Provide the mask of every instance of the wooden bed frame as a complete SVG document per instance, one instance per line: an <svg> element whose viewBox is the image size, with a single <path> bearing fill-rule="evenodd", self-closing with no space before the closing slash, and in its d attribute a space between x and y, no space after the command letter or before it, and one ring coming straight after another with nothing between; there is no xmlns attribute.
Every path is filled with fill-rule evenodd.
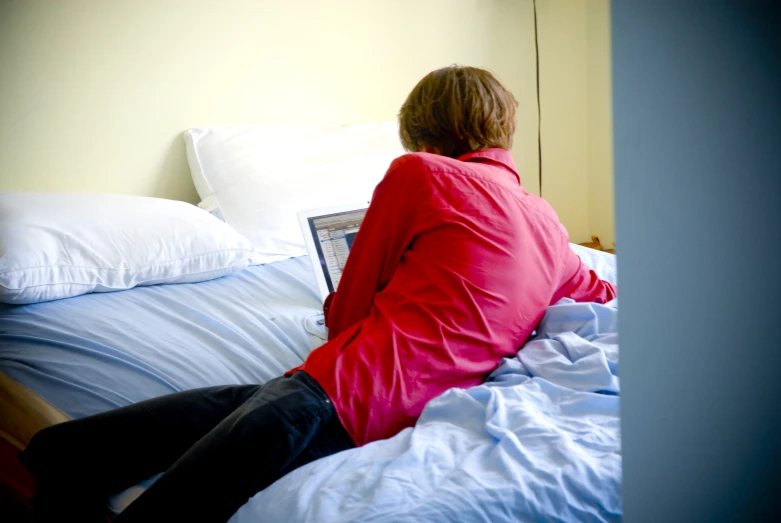
<svg viewBox="0 0 781 523"><path fill-rule="evenodd" d="M68 420L66 415L29 389L19 384L4 374L0 372L0 512L4 521L17 522L34 522L30 500L36 489L35 481L18 460L16 456L19 451L24 449L34 434L42 428Z"/></svg>
<svg viewBox="0 0 781 523"><path fill-rule="evenodd" d="M23 449L35 433L41 429L53 424L68 420L68 416L61 412L31 390L19 384L0 372L0 437L19 449Z"/></svg>

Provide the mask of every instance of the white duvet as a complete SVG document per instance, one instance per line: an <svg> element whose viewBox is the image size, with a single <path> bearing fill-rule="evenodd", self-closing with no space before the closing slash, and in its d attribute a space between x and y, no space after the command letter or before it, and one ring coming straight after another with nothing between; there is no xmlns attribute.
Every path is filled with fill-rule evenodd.
<svg viewBox="0 0 781 523"><path fill-rule="evenodd" d="M391 438L331 456L292 472L254 497L231 518L231 523L278 522L415 522L618 521L621 517L621 473L617 323L617 300L607 305L577 304L567 300L549 309L539 329L539 336L521 350L516 358L505 360L484 385L465 390L452 389L428 404L416 426Z"/></svg>
<svg viewBox="0 0 781 523"><path fill-rule="evenodd" d="M393 438L336 454L295 470L249 500L231 519L229 523L284 522L308 523L373 522L425 522L620 521L622 513L617 320L617 300L604 305L563 301L549 308L538 329L538 335L513 358L504 360L484 384L467 390L454 389L429 402L415 427L405 430ZM572 245L573 250L603 279L616 283L615 256ZM118 513L156 478L152 479L111 498L110 507Z"/></svg>

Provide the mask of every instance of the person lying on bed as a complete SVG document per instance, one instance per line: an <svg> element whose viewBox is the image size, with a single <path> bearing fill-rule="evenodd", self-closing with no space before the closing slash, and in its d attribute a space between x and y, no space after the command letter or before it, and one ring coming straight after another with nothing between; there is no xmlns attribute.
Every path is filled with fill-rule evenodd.
<svg viewBox="0 0 781 523"><path fill-rule="evenodd" d="M263 385L220 386L169 395L41 430L20 457L41 485L35 503L41 515L84 521L105 519L105 497L165 470L165 474L116 518L116 522L225 521L253 495L292 470L321 457L392 436L415 423L426 403L452 387L466 388L479 385L504 357L512 357L530 336L549 306L565 296L580 301L606 302L616 297L616 289L584 266L568 245L568 235L549 204L524 190L510 152L517 102L490 72L472 67L451 66L428 73L414 88L399 111L400 138L408 153L393 161L376 190L349 257L337 293L328 297L324 308L329 331L328 342L313 351L301 366Z"/></svg>

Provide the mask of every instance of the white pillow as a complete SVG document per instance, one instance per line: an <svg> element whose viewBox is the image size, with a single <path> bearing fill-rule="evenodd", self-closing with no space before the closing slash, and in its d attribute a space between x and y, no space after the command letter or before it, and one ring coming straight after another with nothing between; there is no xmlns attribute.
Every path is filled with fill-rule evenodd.
<svg viewBox="0 0 781 523"><path fill-rule="evenodd" d="M571 249L580 257L582 261L588 268L592 270L603 280L611 283L617 286L617 276L616 255L575 244L570 243Z"/></svg>
<svg viewBox="0 0 781 523"><path fill-rule="evenodd" d="M226 224L195 206L179 201L123 195L59 193L0 193L0 303L26 304L71 297L87 293L123 290L140 285L198 282L215 278L237 271L251 263L252 247L248 241Z"/></svg>
<svg viewBox="0 0 781 523"><path fill-rule="evenodd" d="M332 205L369 200L375 187L384 175L392 160L404 153L398 137L398 126L394 121L335 127L208 127L188 130L184 134L188 161L195 186L202 200L201 206L209 212L219 213L227 223L250 240L256 250L258 263L266 263L305 254L306 250L296 215L297 211Z"/></svg>

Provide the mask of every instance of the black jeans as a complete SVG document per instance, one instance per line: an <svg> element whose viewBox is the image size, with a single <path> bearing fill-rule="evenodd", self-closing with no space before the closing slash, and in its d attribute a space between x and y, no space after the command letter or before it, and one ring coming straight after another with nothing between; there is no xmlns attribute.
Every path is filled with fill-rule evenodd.
<svg viewBox="0 0 781 523"><path fill-rule="evenodd" d="M205 388L168 395L96 415L55 425L37 433L19 457L39 483L39 489L33 504L41 520L74 521L105 521L106 497L161 472L166 471L152 486L115 519L116 523L170 521L225 522L252 496L297 467L354 446L328 397L314 379L300 370L291 376L276 378L263 385L227 386Z"/></svg>

